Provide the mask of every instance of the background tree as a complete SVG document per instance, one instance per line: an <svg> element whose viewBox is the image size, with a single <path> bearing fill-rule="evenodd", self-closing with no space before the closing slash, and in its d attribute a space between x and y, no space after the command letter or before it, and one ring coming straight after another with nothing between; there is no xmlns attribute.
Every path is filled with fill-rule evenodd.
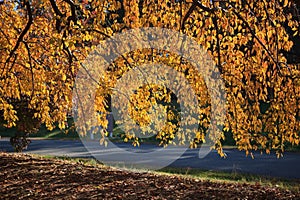
<svg viewBox="0 0 300 200"><path fill-rule="evenodd" d="M21 108L30 110L25 118L37 120L40 124L44 124L51 130L57 121L60 128L64 128L67 115L70 111L74 79L83 61L91 50L101 41L114 34L133 28L154 26L177 30L192 37L212 55L226 85L228 111L224 131L231 131L239 149L248 152L262 148L268 153L274 148L280 156L286 143L299 144L300 110L300 71L297 58L298 54L296 50L299 32L298 6L297 1L280 0L276 1L259 0L254 2L249 0L199 1L161 1L121 0L89 1L55 0L7 1L0 5L1 32L0 47L0 107L4 125L9 127L23 124ZM107 77L114 81L125 72L144 62L154 61L168 63L177 70L183 73L192 85L201 85L195 87L203 114L196 122L202 127L199 133L191 138L191 146L195 146L203 141L210 114L209 96L202 77L195 76L192 66L176 55L165 56L167 52L146 49L124 55L114 62L107 71ZM113 81L105 87L100 84L97 98L96 107L99 112L105 113L106 109L105 96L110 94L115 82ZM138 95L148 94L148 101L140 102L143 106L152 99L148 92L153 87L146 89L141 88ZM163 135L158 134L158 138L165 139L175 132L168 131ZM215 147L222 156L221 141L216 141ZM104 126L108 123L103 116L99 123ZM171 93L165 92L162 97L168 97ZM135 138L135 135L126 135L126 138ZM138 115L132 112L133 117ZM225 138L221 135L220 140Z"/></svg>

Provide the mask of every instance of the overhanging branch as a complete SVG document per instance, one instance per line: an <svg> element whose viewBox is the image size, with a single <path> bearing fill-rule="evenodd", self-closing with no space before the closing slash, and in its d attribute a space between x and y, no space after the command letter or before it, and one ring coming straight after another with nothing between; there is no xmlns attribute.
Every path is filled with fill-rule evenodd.
<svg viewBox="0 0 300 200"><path fill-rule="evenodd" d="M182 23L181 28L182 32L184 29L184 25L186 21L190 16L192 12L197 8L195 7L198 7L204 11L206 11L210 13L212 13L217 9L213 8L210 8L205 6L198 0L193 0L193 2L190 8L184 17Z"/></svg>
<svg viewBox="0 0 300 200"><path fill-rule="evenodd" d="M3 74L3 73L7 64L11 61L10 60L15 53L18 48L19 48L20 44L23 40L24 37L29 30L33 22L33 18L31 8L31 4L30 6L29 0L25 0L24 4L26 8L28 15L28 21L25 27L19 36L16 43L14 47L10 53L8 58L6 59L5 64L5 65L2 71L2 76ZM10 71L12 69L13 65L12 65L9 70Z"/></svg>

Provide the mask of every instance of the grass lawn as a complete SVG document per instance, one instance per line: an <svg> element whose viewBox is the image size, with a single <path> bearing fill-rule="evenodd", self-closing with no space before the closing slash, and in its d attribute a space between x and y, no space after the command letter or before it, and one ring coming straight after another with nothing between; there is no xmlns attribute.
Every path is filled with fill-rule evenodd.
<svg viewBox="0 0 300 200"><path fill-rule="evenodd" d="M137 171L135 172L115 169L100 164L93 160L57 158L33 155L6 153L0 153L0 164L1 168L0 173L0 190L1 198L6 199L110 199L271 199L300 199L299 183L290 181L290 182L276 179L270 180L262 178L258 181L256 180L248 181L246 175L243 179L230 178L233 174L198 172L191 174L185 172L166 170L168 172L145 172Z"/></svg>
<svg viewBox="0 0 300 200"><path fill-rule="evenodd" d="M217 171L205 170L185 168L170 168L168 167L157 171L160 173L167 174L172 174L181 175L185 177L200 178L203 180L207 180L220 182L237 183L259 184L259 185L271 187L276 187L295 191L300 192L300 180L293 180L277 178L263 176L251 174L235 172L230 172L232 173L227 172Z"/></svg>

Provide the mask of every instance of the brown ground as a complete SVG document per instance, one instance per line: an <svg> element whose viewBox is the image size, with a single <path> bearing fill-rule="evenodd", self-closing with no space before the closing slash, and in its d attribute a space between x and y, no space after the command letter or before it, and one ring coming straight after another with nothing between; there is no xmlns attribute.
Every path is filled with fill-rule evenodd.
<svg viewBox="0 0 300 200"><path fill-rule="evenodd" d="M150 173L136 173L94 166L63 160L48 159L22 154L16 154L0 153L0 199L271 199L300 199L300 193L284 190L277 188L264 187L260 185L229 183L220 183L184 178L177 176L158 175Z"/></svg>

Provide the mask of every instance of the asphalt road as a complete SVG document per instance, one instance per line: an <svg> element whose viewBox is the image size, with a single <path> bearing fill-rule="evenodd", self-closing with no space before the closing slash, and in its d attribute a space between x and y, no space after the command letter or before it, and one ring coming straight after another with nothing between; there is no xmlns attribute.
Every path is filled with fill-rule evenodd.
<svg viewBox="0 0 300 200"><path fill-rule="evenodd" d="M216 151L212 151L203 158L199 158L199 149L185 149L178 147L174 147L166 150L152 145L143 144L140 148L134 147L129 144L117 144L117 146L100 147L98 142L88 142L83 144L82 142L77 140L73 141L67 140L32 140L32 142L24 153L29 153L60 156L77 157L95 157L100 161L118 163L116 165L120 166L125 163L144 163L146 167L148 162L153 163L155 157L156 164L157 163L164 165L170 162L169 166L171 167L194 168L208 170L220 170L230 172L239 172L256 174L274 177L279 177L300 180L300 153L286 152L283 157L278 159L274 152L270 155L263 154L262 156L258 151L254 153L255 159L252 159L250 156L246 157L245 152L241 152L235 149L226 149L227 158L220 158ZM3 137L0 141L0 151L12 152L13 150L8 140Z"/></svg>

